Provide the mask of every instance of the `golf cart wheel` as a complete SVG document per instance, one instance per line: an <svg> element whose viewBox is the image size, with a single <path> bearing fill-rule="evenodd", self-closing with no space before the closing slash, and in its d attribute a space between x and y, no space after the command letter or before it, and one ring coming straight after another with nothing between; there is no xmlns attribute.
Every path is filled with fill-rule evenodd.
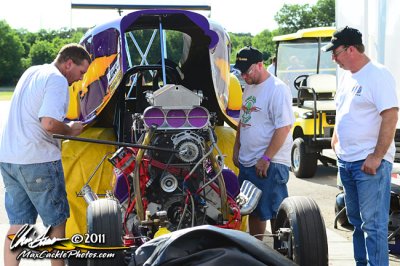
<svg viewBox="0 0 400 266"><path fill-rule="evenodd" d="M293 196L285 199L280 206L277 215L275 225L275 231L285 232L285 229L289 229L290 234L287 238L283 237L279 239L277 238L274 239L274 247L287 257L299 265L328 265L328 245L325 225L319 209L315 201L311 198L299 196Z"/></svg>
<svg viewBox="0 0 400 266"><path fill-rule="evenodd" d="M293 143L291 154L291 168L296 177L301 178L309 178L314 176L317 169L317 153L306 153L306 151L304 139L300 138L296 138Z"/></svg>
<svg viewBox="0 0 400 266"><path fill-rule="evenodd" d="M97 244L92 246L107 247L123 247L122 238L122 218L119 203L115 200L105 198L103 199L96 200L90 203L87 210L87 222L88 234L104 234L105 238L105 243ZM103 258L101 259L89 259L87 265L92 266L124 265L124 256L123 251L111 251L108 253L113 253L115 254L114 258L108 259ZM92 252L95 253L105 253L105 251Z"/></svg>

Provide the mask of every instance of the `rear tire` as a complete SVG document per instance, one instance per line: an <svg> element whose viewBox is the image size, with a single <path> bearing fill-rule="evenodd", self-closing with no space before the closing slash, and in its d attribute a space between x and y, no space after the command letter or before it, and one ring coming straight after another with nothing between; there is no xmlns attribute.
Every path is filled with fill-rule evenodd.
<svg viewBox="0 0 400 266"><path fill-rule="evenodd" d="M296 138L293 143L291 154L291 168L296 177L301 178L310 178L314 176L316 172L317 168L317 153L306 153L306 151L304 139L300 138Z"/></svg>
<svg viewBox="0 0 400 266"><path fill-rule="evenodd" d="M306 197L294 196L285 199L280 206L276 219L275 226L275 232L281 228L287 228L291 229L291 236L289 237L289 241L283 241L276 238L274 240L274 247L279 249L287 257L299 265L309 266L310 265L328 265L328 245L325 225L318 206L314 200Z"/></svg>
<svg viewBox="0 0 400 266"><path fill-rule="evenodd" d="M119 204L116 200L108 199L99 199L90 203L87 210L87 225L89 234L105 234L105 243L94 245L101 247L123 247L122 238L122 221L121 210ZM92 259L88 260L88 266L98 266L121 265L125 265L124 260L124 255L123 251L112 251L108 253L113 253L116 255L111 259ZM104 251L99 251L99 253L104 253Z"/></svg>

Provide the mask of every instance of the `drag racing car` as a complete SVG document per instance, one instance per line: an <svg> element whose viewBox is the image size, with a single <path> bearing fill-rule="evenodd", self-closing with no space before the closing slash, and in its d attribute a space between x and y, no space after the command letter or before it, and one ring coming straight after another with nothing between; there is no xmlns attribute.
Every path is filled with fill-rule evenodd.
<svg viewBox="0 0 400 266"><path fill-rule="evenodd" d="M290 265L294 262L301 265L328 265L327 239L324 222L317 205L312 199L303 197L289 197L281 204L275 226L270 235L274 240L274 249L268 247L246 233L246 218L254 209L262 192L248 181L239 186L237 171L231 160L237 121L228 115L230 38L223 27L200 14L185 10L161 9L149 9L136 11L89 30L80 41L91 54L92 62L83 79L70 87L70 103L67 119L79 120L86 124L85 132L78 137L54 136L65 140L62 145L63 161L72 216L67 222L67 237L78 232L105 235L105 243L97 243L95 247L123 247L123 250L113 251L116 255L113 260L88 260L86 265L176 265L209 263L214 259L220 263L231 263L242 266L244 261L256 265ZM84 263L80 261L71 261L70 265Z"/></svg>

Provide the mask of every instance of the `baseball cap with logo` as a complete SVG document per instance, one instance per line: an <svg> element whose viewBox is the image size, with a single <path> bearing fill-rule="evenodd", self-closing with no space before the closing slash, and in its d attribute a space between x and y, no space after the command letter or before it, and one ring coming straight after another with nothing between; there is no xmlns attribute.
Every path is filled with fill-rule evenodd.
<svg viewBox="0 0 400 266"><path fill-rule="evenodd" d="M253 47L249 46L243 48L237 53L236 58L236 62L234 66L234 68L238 69L241 73L245 73L250 67L253 64L264 61L263 60L263 56L261 52L257 49Z"/></svg>
<svg viewBox="0 0 400 266"><path fill-rule="evenodd" d="M331 42L323 47L322 48L323 51L327 52L333 50L342 45L349 46L351 45L362 44L362 35L360 31L356 29L347 26L337 30L333 33L333 37L331 38Z"/></svg>

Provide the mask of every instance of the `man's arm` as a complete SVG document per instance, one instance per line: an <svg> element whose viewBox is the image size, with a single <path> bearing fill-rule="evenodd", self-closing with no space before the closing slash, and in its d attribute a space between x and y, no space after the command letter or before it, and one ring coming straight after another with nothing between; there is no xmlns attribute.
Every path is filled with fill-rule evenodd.
<svg viewBox="0 0 400 266"><path fill-rule="evenodd" d="M81 122L75 121L70 122L66 124L55 119L50 117L42 117L40 121L43 128L50 134L59 134L72 136L76 136L80 134L83 130L83 126Z"/></svg>
<svg viewBox="0 0 400 266"><path fill-rule="evenodd" d="M237 127L236 133L235 142L233 150L233 159L232 157L233 162L236 167L239 167L239 160L238 160L240 145L240 130L241 124L240 121Z"/></svg>
<svg viewBox="0 0 400 266"><path fill-rule="evenodd" d="M338 141L338 140L336 132L336 125L334 128L332 137L331 142L331 147L335 153L335 146Z"/></svg>
<svg viewBox="0 0 400 266"><path fill-rule="evenodd" d="M276 129L271 139L270 144L266 150L264 154L270 158L273 158L274 156L280 149L284 143L290 131L291 127L291 125L289 125Z"/></svg>
<svg viewBox="0 0 400 266"><path fill-rule="evenodd" d="M264 155L268 156L269 158L273 158L275 155L277 153L284 143L291 129L291 125L289 125L276 129L272 137L269 145L264 153ZM266 176L268 168L270 163L261 158L257 161L256 165L256 169L259 175L262 176Z"/></svg>
<svg viewBox="0 0 400 266"><path fill-rule="evenodd" d="M394 138L395 134L396 126L398 119L398 108L395 107L385 110L380 113L382 120L380 127L377 143L374 152L368 155L364 163L361 168L361 170L368 174L374 175L376 174L376 170L379 166L382 160Z"/></svg>

